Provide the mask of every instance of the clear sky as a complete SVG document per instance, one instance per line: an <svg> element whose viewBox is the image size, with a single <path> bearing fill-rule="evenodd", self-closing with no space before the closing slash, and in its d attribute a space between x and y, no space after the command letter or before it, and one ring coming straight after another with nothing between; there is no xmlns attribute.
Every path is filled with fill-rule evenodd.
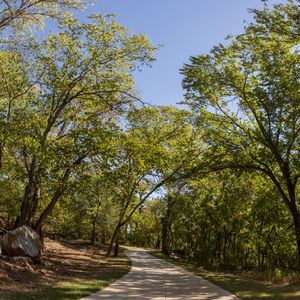
<svg viewBox="0 0 300 300"><path fill-rule="evenodd" d="M118 22L138 33L146 33L151 41L156 45L162 44L163 46L156 54L157 61L153 63L152 68L146 68L142 72L138 72L136 76L137 88L143 100L158 105L164 105L175 104L183 99L183 91L181 87L181 77L178 70L188 61L190 56L209 52L211 47L223 41L227 34L237 34L243 32L244 20L251 20L251 16L248 12L247 8L263 8L262 0L99 0L95 6L87 11L98 13L116 13ZM268 3L284 3L284 0L269 0Z"/></svg>

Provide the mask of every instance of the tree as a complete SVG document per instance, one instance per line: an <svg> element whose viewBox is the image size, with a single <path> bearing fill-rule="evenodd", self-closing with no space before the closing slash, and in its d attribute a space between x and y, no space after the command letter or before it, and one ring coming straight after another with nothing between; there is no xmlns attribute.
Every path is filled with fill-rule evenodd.
<svg viewBox="0 0 300 300"><path fill-rule="evenodd" d="M107 175L107 161L110 153L104 157L98 158L93 158L88 165L81 165L73 174L66 190L61 200L55 207L51 217L47 219L44 226L47 233L53 236L58 236L69 239L89 239L93 244L100 240L104 245L111 236L117 217L117 211L115 203L113 187L111 183L110 179Z"/></svg>
<svg viewBox="0 0 300 300"><path fill-rule="evenodd" d="M29 26L35 25L42 26L46 17L59 20L66 16L66 11L69 9L74 9L76 10L84 8L83 1L79 0L16 0L12 1L8 0L3 0L0 4L0 31L9 28L16 28L23 29Z"/></svg>
<svg viewBox="0 0 300 300"><path fill-rule="evenodd" d="M143 206L146 201L156 192L159 192L168 183L177 179L177 176L181 173L183 169L190 165L195 157L195 152L193 131L188 121L190 117L189 112L169 107L163 107L157 108L145 107L139 110L134 110L130 111L127 119L127 127L122 137L123 141L119 150L119 154L116 158L114 166L112 169L112 181L118 187L116 197L119 203L119 220L116 226L107 254L109 256L121 230L131 219L136 211Z"/></svg>
<svg viewBox="0 0 300 300"><path fill-rule="evenodd" d="M210 156L213 162L207 169L212 170L219 170L227 168L233 168L259 172L266 175L279 192L290 213L293 220L298 248L298 259L300 268L300 230L299 189L300 165L299 161L300 137L299 73L300 69L299 42L299 8L294 1L290 1L285 5L275 5L273 10L265 8L261 11L253 10L255 23L248 25L244 33L232 39L226 45L221 44L213 48L210 55L202 55L195 57L191 57L191 62L183 67L181 71L184 76L183 86L186 90L186 101L201 115L203 124L208 129L207 143L211 145ZM203 169L203 165L197 169Z"/></svg>
<svg viewBox="0 0 300 300"><path fill-rule="evenodd" d="M161 236L161 247L162 253L166 255L170 255L170 246L171 242L170 240L172 223L176 220L176 215L174 218L174 210L176 210L177 206L182 199L181 199L180 195L182 191L186 185L186 182L177 180L166 185L166 194L163 200L165 206L165 210L161 220L162 231Z"/></svg>
<svg viewBox="0 0 300 300"><path fill-rule="evenodd" d="M126 237L126 239L130 244L142 247L155 248L159 249L161 244L161 218L163 213L164 205L160 198L154 199L153 198L149 201L144 203L144 204L140 209L136 211L132 218L129 222Z"/></svg>
<svg viewBox="0 0 300 300"><path fill-rule="evenodd" d="M110 148L111 134L117 127L118 118L126 108L134 102L134 84L132 72L139 64L150 63L153 59L152 54L155 49L144 35L138 35L132 34L109 18L93 15L90 23L81 24L75 19L64 20L61 31L57 33L52 33L42 42L32 42L30 48L26 47L26 51L22 52L22 46L18 53L22 64L28 65L30 71L27 75L31 93L25 93L26 99L19 125L23 130L19 131L16 151L24 164L27 179L19 215L15 223L16 227L26 224L32 226L38 231L66 189L70 177L75 169L84 161L91 158L95 155L102 155ZM47 191L48 197L41 197L42 190ZM45 203L40 205L43 198Z"/></svg>

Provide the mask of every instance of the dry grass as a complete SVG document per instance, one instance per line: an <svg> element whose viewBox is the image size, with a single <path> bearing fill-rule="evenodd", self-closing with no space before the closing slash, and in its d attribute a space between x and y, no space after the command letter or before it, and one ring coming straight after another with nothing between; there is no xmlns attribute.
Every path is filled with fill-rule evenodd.
<svg viewBox="0 0 300 300"><path fill-rule="evenodd" d="M118 278L127 273L130 268L129 260L124 256L117 258L105 258L105 248L98 246L94 247L85 242L80 241L60 242L47 240L45 244L45 248L42 265L37 265L21 262L12 262L8 260L0 259L0 299L77 299L99 290Z"/></svg>

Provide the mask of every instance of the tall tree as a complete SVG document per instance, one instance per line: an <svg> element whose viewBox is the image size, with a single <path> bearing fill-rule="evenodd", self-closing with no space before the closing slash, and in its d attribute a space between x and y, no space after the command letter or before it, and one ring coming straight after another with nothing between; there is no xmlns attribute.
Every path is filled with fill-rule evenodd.
<svg viewBox="0 0 300 300"><path fill-rule="evenodd" d="M63 194L73 170L85 160L94 156L103 154L110 145L110 133L114 131L117 126L118 116L133 102L134 86L132 72L139 64L150 63L153 59L152 54L155 49L144 35L137 35L130 33L123 27L117 24L115 20L100 16L92 15L90 23L82 24L75 19L64 20L60 33L52 33L42 42L32 42L30 48L26 47L26 53L18 53L29 67L31 71L28 75L34 84L34 95L26 101L23 114L26 118L21 121L22 130L19 134L18 151L22 155L27 177L27 181L19 215L14 226L31 225L38 231L47 217ZM37 215L41 197L41 188L50 181L48 202Z"/></svg>
<svg viewBox="0 0 300 300"><path fill-rule="evenodd" d="M300 10L297 4L291 1L284 5L277 5L272 9L265 9L261 11L254 10L254 18L256 22L246 27L245 32L225 44L221 44L213 48L210 55L203 55L192 57L190 64L186 64L181 71L184 76L183 85L186 90L186 100L202 117L203 124L209 132L206 140L211 146L210 152L213 162L208 169L213 170L218 170L226 168L233 168L256 171L265 174L272 182L280 194L293 219L298 250L298 259L300 268L300 221L299 202L300 152L300 109L299 92L300 88L299 23Z"/></svg>

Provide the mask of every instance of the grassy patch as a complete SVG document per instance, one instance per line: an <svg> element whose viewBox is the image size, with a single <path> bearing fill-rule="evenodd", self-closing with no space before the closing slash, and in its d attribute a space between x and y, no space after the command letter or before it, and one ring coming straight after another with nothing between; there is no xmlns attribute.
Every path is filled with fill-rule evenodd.
<svg viewBox="0 0 300 300"><path fill-rule="evenodd" d="M238 274L210 271L205 269L183 261L179 259L167 257L157 251L152 251L149 253L159 258L165 259L195 274L200 276L221 287L231 292L236 295L241 299L250 300L266 299L283 300L300 300L300 281L292 282L284 282L284 280L280 283L275 284L275 283L269 281L249 279L246 274Z"/></svg>
<svg viewBox="0 0 300 300"><path fill-rule="evenodd" d="M71 281L65 281L57 283L53 286L45 285L40 287L39 291L27 292L25 293L21 291L20 292L16 292L5 297L0 299L15 300L19 299L26 300L55 300L60 299L64 300L79 299L83 297L87 296L102 289L126 273L127 272L115 272L110 274L106 274L106 278L88 279L83 279Z"/></svg>
<svg viewBox="0 0 300 300"><path fill-rule="evenodd" d="M50 241L44 254L45 265L40 267L31 265L19 265L6 263L6 277L2 277L3 281L0 285L0 300L27 300L31 299L48 300L68 300L79 299L100 290L127 273L130 269L130 261L122 252L119 258L105 258L105 249L98 246L92 247L88 243L80 242L58 242ZM0 273L2 272L0 263Z"/></svg>

